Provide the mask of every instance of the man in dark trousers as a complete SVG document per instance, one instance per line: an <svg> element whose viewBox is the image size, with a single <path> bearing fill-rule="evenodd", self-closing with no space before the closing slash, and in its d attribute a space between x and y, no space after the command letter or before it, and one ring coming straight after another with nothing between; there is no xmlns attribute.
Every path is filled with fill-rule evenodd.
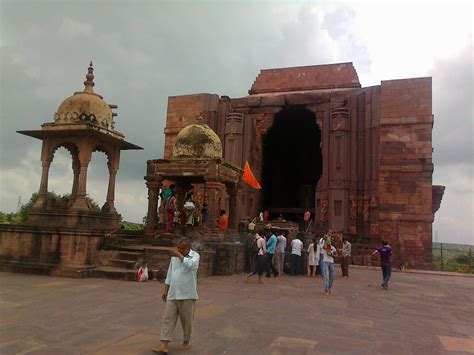
<svg viewBox="0 0 474 355"><path fill-rule="evenodd" d="M273 258L276 251L277 238L275 234L271 231L266 233L268 238L266 243L267 257L266 273L266 277L270 277L270 270L272 271L275 277L277 277L279 273L278 272L275 267L273 263Z"/></svg>
<svg viewBox="0 0 474 355"><path fill-rule="evenodd" d="M392 250L387 241L383 241L382 243L382 247L377 248L372 254L373 256L377 253L381 254L380 255L383 280L381 287L385 289L388 289L388 283L390 279L391 275L391 260Z"/></svg>

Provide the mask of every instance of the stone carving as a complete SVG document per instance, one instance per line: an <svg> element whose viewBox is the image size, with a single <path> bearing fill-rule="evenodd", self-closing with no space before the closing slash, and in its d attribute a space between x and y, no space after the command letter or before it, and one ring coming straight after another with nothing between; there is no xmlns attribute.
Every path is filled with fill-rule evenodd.
<svg viewBox="0 0 474 355"><path fill-rule="evenodd" d="M325 222L327 221L328 213L328 199L325 197L324 196L321 200L320 217L321 222Z"/></svg>
<svg viewBox="0 0 474 355"><path fill-rule="evenodd" d="M371 200L369 198L365 198L364 201L363 212L364 222L368 222L370 217L370 204Z"/></svg>
<svg viewBox="0 0 474 355"><path fill-rule="evenodd" d="M379 233L379 225L377 224L371 224L371 229L370 227L371 235L378 235Z"/></svg>
<svg viewBox="0 0 474 355"><path fill-rule="evenodd" d="M370 201L370 208L373 209L377 208L378 206L378 201L377 197L372 197Z"/></svg>
<svg viewBox="0 0 474 355"><path fill-rule="evenodd" d="M350 218L354 220L356 219L357 215L357 199L355 196L351 196L349 199L350 203Z"/></svg>
<svg viewBox="0 0 474 355"><path fill-rule="evenodd" d="M350 225L349 228L349 234L356 234L356 226L354 225Z"/></svg>
<svg viewBox="0 0 474 355"><path fill-rule="evenodd" d="M363 210L364 202L362 198L359 198L357 202L357 213L361 215L362 213L363 215Z"/></svg>

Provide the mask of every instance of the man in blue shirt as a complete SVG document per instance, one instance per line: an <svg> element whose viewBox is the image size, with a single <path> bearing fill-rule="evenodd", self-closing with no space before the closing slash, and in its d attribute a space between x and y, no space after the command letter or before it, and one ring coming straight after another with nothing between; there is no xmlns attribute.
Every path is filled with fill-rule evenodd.
<svg viewBox="0 0 474 355"><path fill-rule="evenodd" d="M198 253L190 249L192 244L184 238L177 243L177 248L170 251L171 258L165 282L165 286L162 299L166 303L165 310L162 322L161 339L161 345L159 349L152 349L155 353L164 354L168 354L168 344L172 339L172 335L179 316L184 335L183 343L180 349L185 350L189 349L192 332L194 314L195 302L198 298L197 289L197 273L200 257Z"/></svg>
<svg viewBox="0 0 474 355"><path fill-rule="evenodd" d="M377 248L372 254L373 255L377 253L381 254L380 255L382 272L383 280L381 287L387 290L388 288L388 283L391 277L391 260L392 250L388 242L386 241L381 242L383 243L382 247Z"/></svg>
<svg viewBox="0 0 474 355"><path fill-rule="evenodd" d="M275 234L272 232L268 232L267 235L268 238L266 243L267 255L266 277L270 277L270 268L273 273L276 278L278 276L278 272L275 267L273 263L273 258L276 251L277 238Z"/></svg>

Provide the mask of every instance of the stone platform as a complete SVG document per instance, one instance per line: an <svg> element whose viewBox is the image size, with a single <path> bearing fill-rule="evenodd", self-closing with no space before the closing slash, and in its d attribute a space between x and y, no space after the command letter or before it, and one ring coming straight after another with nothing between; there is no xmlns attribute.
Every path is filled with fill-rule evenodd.
<svg viewBox="0 0 474 355"><path fill-rule="evenodd" d="M341 278L338 269L332 296L323 296L321 279L302 276L265 279L265 285L257 285L254 278L249 285L244 283L244 275L220 277L216 276L200 279L198 286L201 299L197 303L192 349L187 354L451 354L474 354L474 278L438 276L426 274L394 273L388 292L380 288L380 271L351 269L351 278ZM139 283L101 279L74 279L7 273L0 274L0 354L153 354L149 349L158 344L160 324L165 304L159 299L164 285L158 282ZM180 353L177 349L183 336L179 324L175 332L176 341L170 344L171 354Z"/></svg>

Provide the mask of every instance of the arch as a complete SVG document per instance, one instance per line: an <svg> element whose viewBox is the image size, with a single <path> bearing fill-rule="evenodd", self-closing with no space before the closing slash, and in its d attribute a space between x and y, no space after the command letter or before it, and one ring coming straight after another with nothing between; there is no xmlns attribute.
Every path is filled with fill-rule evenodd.
<svg viewBox="0 0 474 355"><path fill-rule="evenodd" d="M79 173L80 164L79 163L79 158L77 148L73 144L61 143L54 146L50 153L50 160L51 164L48 170L48 192L54 192L59 195L70 194L74 200L75 185L77 185L76 180ZM68 153L72 163L68 169L62 164L63 162L61 158L58 162L58 151L61 153L60 156L68 158ZM68 185L68 180L71 183ZM70 173L72 168L72 174Z"/></svg>
<svg viewBox="0 0 474 355"><path fill-rule="evenodd" d="M48 157L50 162L54 161L54 156L57 150L62 147L66 149L71 155L73 161L73 165L75 163L79 163L79 149L77 145L69 141L64 140L66 141L61 141L56 143L50 150L49 157Z"/></svg>
<svg viewBox="0 0 474 355"><path fill-rule="evenodd" d="M91 159L88 166L88 195L96 202L97 202L101 208L107 200L108 187L110 176L110 166L112 159L108 151L102 147L96 147L92 150ZM104 163L104 157L107 162L107 167Z"/></svg>
<svg viewBox="0 0 474 355"><path fill-rule="evenodd" d="M100 152L104 153L107 158L107 165L109 169L109 171L112 167L113 161L114 154L113 156L113 151L110 150L110 148L101 144L97 145L92 149L92 154L95 152Z"/></svg>

